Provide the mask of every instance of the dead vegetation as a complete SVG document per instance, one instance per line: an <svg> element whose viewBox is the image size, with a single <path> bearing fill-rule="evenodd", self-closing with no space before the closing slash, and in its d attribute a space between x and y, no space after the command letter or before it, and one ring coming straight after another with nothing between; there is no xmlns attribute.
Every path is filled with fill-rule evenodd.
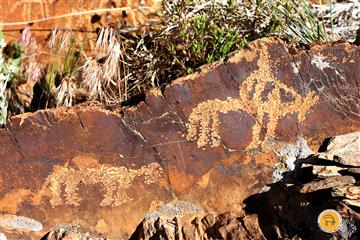
<svg viewBox="0 0 360 240"><path fill-rule="evenodd" d="M49 39L49 51L52 55L44 78L39 82L40 92L37 101L43 102L30 109L44 108L60 106L69 106L86 101L99 101L107 105L116 105L126 103L134 97L144 94L145 90L151 87L162 87L170 81L177 78L194 72L203 64L210 63L225 58L229 53L245 47L250 42L258 38L271 36L281 38L286 41L300 47L319 41L326 41L330 39L321 23L312 12L307 0L272 0L240 1L230 0L226 1L214 0L207 1L201 0L175 0L162 2L162 10L157 13L159 20L152 20L145 31L128 32L116 25L104 27L98 33L95 47L89 51L83 51L87 39L80 40L75 32L68 30L61 30L54 29Z"/></svg>

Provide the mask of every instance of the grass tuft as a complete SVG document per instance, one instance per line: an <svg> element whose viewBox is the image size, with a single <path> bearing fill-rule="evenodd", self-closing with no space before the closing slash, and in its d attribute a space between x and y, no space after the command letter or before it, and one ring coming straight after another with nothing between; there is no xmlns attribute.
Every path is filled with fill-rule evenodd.
<svg viewBox="0 0 360 240"><path fill-rule="evenodd" d="M95 47L87 51L83 50L85 44L73 31L53 29L47 45L53 54L45 77L42 83L43 93L46 99L45 107L68 106L85 101L99 101L107 105L121 104L138 95L142 95L149 87L161 87L172 80L197 71L201 65L211 63L225 58L229 53L245 47L253 40L263 37L277 37L296 45L302 47L318 41L326 41L330 39L323 26L314 14L307 0L255 0L251 1L219 0L177 0L167 1L163 0L161 10L156 14L160 17L146 24L147 32L132 32L122 28L120 23L105 27L98 32Z"/></svg>
<svg viewBox="0 0 360 240"><path fill-rule="evenodd" d="M0 25L0 126L6 125L8 114L9 97L11 85L15 85L19 75L21 71L20 65L21 57L23 53L23 49L18 44L14 43L6 43Z"/></svg>

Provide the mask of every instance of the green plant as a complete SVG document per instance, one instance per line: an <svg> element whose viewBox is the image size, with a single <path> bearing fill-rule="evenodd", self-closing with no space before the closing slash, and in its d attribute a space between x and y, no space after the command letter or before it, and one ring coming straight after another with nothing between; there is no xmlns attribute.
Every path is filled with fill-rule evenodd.
<svg viewBox="0 0 360 240"><path fill-rule="evenodd" d="M21 67L21 59L22 51L21 47L14 43L6 44L6 43L0 27L0 126L6 124L8 112L8 101L7 90L11 84L14 84L18 75L19 75Z"/></svg>
<svg viewBox="0 0 360 240"><path fill-rule="evenodd" d="M117 36L124 41L126 46L122 51L125 60L120 64L128 68L129 75L122 75L120 79L125 79L130 90L126 94L132 96L143 92L150 86L160 86L174 79L196 71L198 67L224 58L231 52L246 47L249 42L262 37L277 37L300 46L304 46L314 42L327 40L328 37L320 22L312 12L308 0L262 0L238 2L234 0L224 1L212 0L208 1L200 0L179 0L167 1L163 0L160 14L161 24L154 27L148 33L141 35L128 35L125 39L120 32Z"/></svg>
<svg viewBox="0 0 360 240"><path fill-rule="evenodd" d="M292 1L280 0L282 1L277 1L276 5L273 5L272 8L275 13L275 17L276 17L281 26L281 35L289 41L297 42L301 45L308 45L315 42L320 41L325 41L330 39L330 36L328 36L323 26L312 10L309 2L304 0L298 1Z"/></svg>
<svg viewBox="0 0 360 240"><path fill-rule="evenodd" d="M75 79L78 77L76 71L80 64L80 56L83 48L81 43L79 44L75 34L69 30L62 31L57 29L54 29L51 34L49 42L48 41L49 48L53 53L53 59L49 66L45 77L44 90L46 97L46 104L45 108L47 108L50 100L55 98L55 103L58 107L62 105L71 106L75 95L76 87L71 79Z"/></svg>
<svg viewBox="0 0 360 240"><path fill-rule="evenodd" d="M127 32L118 26L109 26L104 28L98 33L96 47L91 51L89 56L78 51L80 45L70 31L55 31L50 40L55 51L55 58L49 66L45 83L45 91L48 98L55 97L57 106L63 105L70 106L80 89L86 91L84 95L87 101L100 101L106 104L115 104L122 103L134 96L143 94L150 87L159 87L174 79L197 71L201 65L211 63L225 58L230 53L247 46L249 42L262 37L277 37L301 47L317 41L324 41L329 39L321 23L313 13L307 0L264 0L242 1L230 0L226 1L212 0L174 0L170 1L162 0L162 9L159 13L159 21L154 21L154 25L149 26L146 32Z"/></svg>

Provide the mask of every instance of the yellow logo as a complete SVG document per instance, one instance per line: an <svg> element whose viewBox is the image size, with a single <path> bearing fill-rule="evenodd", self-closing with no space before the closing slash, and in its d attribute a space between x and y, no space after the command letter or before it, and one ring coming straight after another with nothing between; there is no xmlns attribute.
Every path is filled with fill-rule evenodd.
<svg viewBox="0 0 360 240"><path fill-rule="evenodd" d="M340 214L336 210L330 209L326 209L320 213L317 220L318 222L319 228L323 231L327 233L331 233L335 232L339 230L342 224L342 218Z"/></svg>

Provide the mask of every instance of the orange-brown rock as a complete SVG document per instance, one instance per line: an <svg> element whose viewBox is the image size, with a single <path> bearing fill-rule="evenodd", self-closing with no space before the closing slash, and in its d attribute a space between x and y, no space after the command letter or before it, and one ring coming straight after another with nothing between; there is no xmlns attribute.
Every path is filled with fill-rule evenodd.
<svg viewBox="0 0 360 240"><path fill-rule="evenodd" d="M89 45L82 46L87 49L93 49L94 40L96 39L96 29L110 24L118 26L120 28L129 30L134 28L143 30L145 25L158 16L154 12L160 8L159 2L151 0L142 0L138 1L130 0L98 0L94 1L72 0L2 0L0 3L0 20L7 42L19 39L22 30L28 27L39 45L38 51L36 52L37 60L48 64L49 52L43 47L50 35L51 30L55 27L62 29L71 29L77 33L77 38L85 40Z"/></svg>
<svg viewBox="0 0 360 240"><path fill-rule="evenodd" d="M318 148L325 137L356 131L360 130L359 96L360 48L346 43L336 43L312 46L309 50L290 54L285 44L273 39L264 39L253 42L250 47L234 54L226 61L203 67L200 72L175 81L163 89L151 89L143 101L132 107L121 110L109 110L97 105L50 109L16 116L11 119L7 129L0 129L0 162L1 166L0 183L0 213L10 215L17 219L31 219L34 224L29 227L26 223L0 225L0 230L9 239L17 239L19 235L34 239L42 236L53 226L59 224L79 224L86 230L113 239L129 238L145 216L174 201L186 202L205 214L219 214L230 211L233 216L243 216L243 200L265 189L264 187L293 167L295 159L305 157ZM217 230L220 235L237 225L237 221Z"/></svg>
<svg viewBox="0 0 360 240"><path fill-rule="evenodd" d="M185 203L165 204L160 210L149 214L137 228L130 239L133 240L166 239L173 240L181 240L190 239L194 240L209 239L265 239L260 228L257 217L256 215L249 215L240 217L230 213L229 212L217 215L200 213L191 209L184 208Z"/></svg>
<svg viewBox="0 0 360 240"><path fill-rule="evenodd" d="M79 226L73 226L61 225L56 227L44 235L41 239L42 240L106 240L106 239L100 236L92 236L89 232L85 232L81 230Z"/></svg>
<svg viewBox="0 0 360 240"><path fill-rule="evenodd" d="M360 151L353 152L355 140L360 138L360 131L325 140L319 154L313 155L305 159L298 158L295 169L283 175L283 179L270 185L268 190L250 196L244 200L246 206L242 215L235 215L228 212L223 214L206 214L194 206L186 202L174 202L163 205L157 210L147 215L132 236L130 240L173 239L181 240L190 239L196 240L205 239L230 239L234 240L251 239L285 239L289 240L314 239L342 239L357 240L360 232L359 191L359 183L355 181L360 175L347 171L356 165L356 158L360 153ZM342 219L342 227L333 233L326 233L320 230L316 222L318 214L328 208L337 210ZM336 149L341 153L347 155L351 154L355 157L345 165L332 161L331 152Z"/></svg>

